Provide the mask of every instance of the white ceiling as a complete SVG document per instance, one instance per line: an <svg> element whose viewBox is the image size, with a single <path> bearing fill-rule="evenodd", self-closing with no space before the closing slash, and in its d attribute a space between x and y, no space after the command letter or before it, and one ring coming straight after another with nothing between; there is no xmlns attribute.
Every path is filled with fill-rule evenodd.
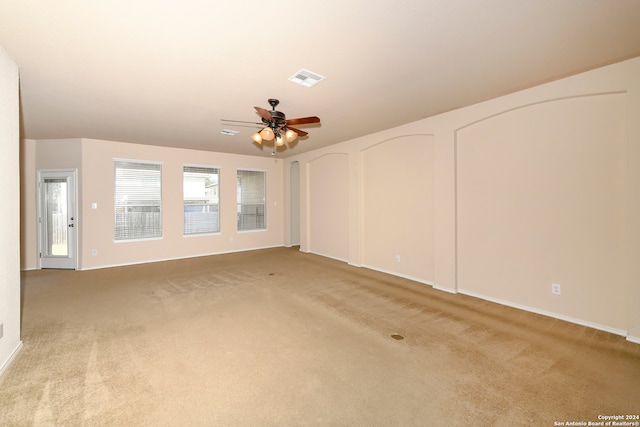
<svg viewBox="0 0 640 427"><path fill-rule="evenodd" d="M255 146L250 139L255 127L220 122L224 119L259 121L254 105L269 109L267 98L279 98L279 109L290 118L318 115L322 125L299 126L310 134L279 156L297 154L458 108L593 68L640 55L640 0L327 0L320 2L245 0L224 1L200 0L56 0L0 0L0 43L20 66L23 137L34 139L81 137L264 156L272 152ZM296 85L286 80L303 67L327 78L311 89ZM220 134L223 128L241 131L234 137Z"/></svg>

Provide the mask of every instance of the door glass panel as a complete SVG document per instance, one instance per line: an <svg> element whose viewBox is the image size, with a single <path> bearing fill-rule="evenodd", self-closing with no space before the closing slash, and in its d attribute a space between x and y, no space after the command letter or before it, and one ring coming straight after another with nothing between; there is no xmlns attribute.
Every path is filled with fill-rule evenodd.
<svg viewBox="0 0 640 427"><path fill-rule="evenodd" d="M46 212L46 255L61 256L68 256L68 225L67 204L68 184L66 178L44 178L44 189Z"/></svg>

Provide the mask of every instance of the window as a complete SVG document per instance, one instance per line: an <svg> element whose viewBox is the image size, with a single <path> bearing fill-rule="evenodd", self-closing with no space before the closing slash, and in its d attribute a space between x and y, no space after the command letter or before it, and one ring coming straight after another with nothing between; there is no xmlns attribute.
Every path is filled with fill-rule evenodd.
<svg viewBox="0 0 640 427"><path fill-rule="evenodd" d="M237 227L238 231L266 229L265 214L265 177L266 173L262 171L257 171L237 170L237 207L238 223Z"/></svg>
<svg viewBox="0 0 640 427"><path fill-rule="evenodd" d="M157 163L148 163L135 161L115 160L115 218L114 237L116 241L136 239L155 238L162 236L161 183L161 173L162 165Z"/></svg>
<svg viewBox="0 0 640 427"><path fill-rule="evenodd" d="M215 168L192 166L183 166L183 192L184 214L184 234L187 235L220 232L219 213L219 170Z"/></svg>

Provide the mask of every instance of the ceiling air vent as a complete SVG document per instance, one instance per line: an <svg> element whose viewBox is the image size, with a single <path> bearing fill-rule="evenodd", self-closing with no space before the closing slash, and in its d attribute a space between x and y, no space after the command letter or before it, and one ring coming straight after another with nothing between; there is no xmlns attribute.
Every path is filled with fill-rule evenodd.
<svg viewBox="0 0 640 427"><path fill-rule="evenodd" d="M301 85L305 87L311 87L325 79L326 78L322 76L305 69L301 69L287 80Z"/></svg>

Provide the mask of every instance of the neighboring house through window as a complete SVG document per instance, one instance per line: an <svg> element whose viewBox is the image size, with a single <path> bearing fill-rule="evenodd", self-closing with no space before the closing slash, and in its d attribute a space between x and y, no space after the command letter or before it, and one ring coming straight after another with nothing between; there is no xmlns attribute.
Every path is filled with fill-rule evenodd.
<svg viewBox="0 0 640 427"><path fill-rule="evenodd" d="M184 214L184 235L212 233L220 232L219 208L219 169L210 167L192 166L185 165L183 168L183 192Z"/></svg>

